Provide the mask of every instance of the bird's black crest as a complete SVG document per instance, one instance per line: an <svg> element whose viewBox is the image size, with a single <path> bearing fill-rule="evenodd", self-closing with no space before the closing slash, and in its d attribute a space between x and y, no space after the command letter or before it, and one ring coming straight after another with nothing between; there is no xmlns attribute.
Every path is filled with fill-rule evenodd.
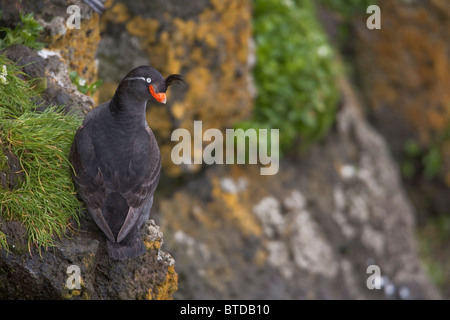
<svg viewBox="0 0 450 320"><path fill-rule="evenodd" d="M183 77L181 75L177 74L171 74L173 75L169 75L165 80L166 87L168 87L173 84L177 82L184 82Z"/></svg>

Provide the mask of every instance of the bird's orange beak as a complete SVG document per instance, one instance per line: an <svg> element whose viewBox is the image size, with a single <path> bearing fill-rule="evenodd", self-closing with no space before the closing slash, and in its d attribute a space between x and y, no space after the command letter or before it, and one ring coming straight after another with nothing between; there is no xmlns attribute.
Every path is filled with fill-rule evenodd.
<svg viewBox="0 0 450 320"><path fill-rule="evenodd" d="M152 85L149 85L149 90L151 94L155 99L157 101L161 103L166 104L167 98L165 93L155 93L154 89Z"/></svg>

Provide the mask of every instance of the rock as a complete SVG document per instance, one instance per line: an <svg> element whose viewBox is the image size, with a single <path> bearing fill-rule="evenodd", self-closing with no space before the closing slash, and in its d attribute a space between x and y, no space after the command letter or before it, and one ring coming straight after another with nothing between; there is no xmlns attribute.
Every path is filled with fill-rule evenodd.
<svg viewBox="0 0 450 320"><path fill-rule="evenodd" d="M363 95L368 103L368 115L376 127L388 141L395 158L399 161L413 163L416 172L408 173L413 176L409 182L409 189L423 221L430 212L447 216L450 203L448 195L450 184L450 148L449 133L450 111L449 103L450 69L449 43L450 33L450 2L443 0L432 1L380 2L382 17L382 28L373 32L365 27L366 19L356 19L353 23L356 32L354 46L357 76L360 81ZM411 159L412 155L406 153L406 143L411 140L415 141L419 148L426 151L435 148L440 163L428 164L428 169L424 165L426 158ZM424 176L430 170L430 166L434 166L433 170L437 170L433 180Z"/></svg>
<svg viewBox="0 0 450 320"><path fill-rule="evenodd" d="M47 43L46 47L58 54L59 59L64 60L67 69L75 71L90 84L97 80L97 65L96 54L98 45L100 40L99 15L87 4L81 0L52 0L20 1L0 0L0 6L3 12L2 21L4 26L10 27L14 27L19 19L19 14L33 13L36 20L42 25L43 29L42 35L39 40ZM80 9L80 29L71 29L67 27L67 21L71 15L66 11L70 5L77 5Z"/></svg>
<svg viewBox="0 0 450 320"><path fill-rule="evenodd" d="M439 294L430 282L419 261L414 232L414 210L406 197L399 178L398 169L387 150L385 142L367 123L359 111L360 106L347 82L341 82L341 88L344 99L334 128L323 143L313 146L311 150L299 159L285 159L281 161L279 174L272 176L260 176L258 166L221 165L208 167L187 185L178 187L172 195L164 197L159 204L159 214L168 250L176 257L180 283L179 291L173 296L179 299L392 299L438 298ZM366 284L371 274L366 272L369 265L379 266L384 283L380 290L370 290Z"/></svg>
<svg viewBox="0 0 450 320"><path fill-rule="evenodd" d="M22 170L19 159L8 149L4 147L0 140L0 190L12 190L18 186L24 180L25 176L24 172Z"/></svg>
<svg viewBox="0 0 450 320"><path fill-rule="evenodd" d="M20 251L18 246L11 244L12 252L0 251L0 299L171 299L173 293L177 288L177 275L174 269L174 261L170 255L158 249L150 248L147 253L138 258L122 261L115 261L109 258L106 249L105 240L90 217L86 216L82 218L80 228L67 234L68 238L62 238L59 245L44 252L33 248ZM80 282L80 288L67 287L68 279L73 273L69 272L72 265L79 269ZM142 227L143 237L153 237L156 226L152 219ZM17 228L17 222L11 221L1 223L2 229L13 240L11 228ZM162 242L162 234L158 233L158 239Z"/></svg>
<svg viewBox="0 0 450 320"><path fill-rule="evenodd" d="M86 114L94 105L93 99L81 93L71 81L68 74L69 72L67 66L64 62L59 53L47 49L43 49L37 52L23 45L14 45L3 50L7 57L21 67L23 72L33 79L39 79L40 85L44 89L38 98L42 102L44 106L56 105L63 106L66 112L76 112L82 115Z"/></svg>
<svg viewBox="0 0 450 320"><path fill-rule="evenodd" d="M96 54L98 45L100 41L99 14L94 11L88 4L81 0L40 0L43 4L43 10L36 11L37 13L36 18L44 28L44 36L45 40L49 45L50 50L58 52L70 70L74 70L90 84L97 80L97 65ZM70 5L77 5L80 9L80 29L75 28L71 29L67 27L67 22L70 16L67 10Z"/></svg>
<svg viewBox="0 0 450 320"><path fill-rule="evenodd" d="M19 222L1 221L0 229L7 234L13 252L0 251L0 298L137 299L200 298L269 299L372 299L393 299L440 298L421 266L414 236L414 210L402 190L397 168L387 150L386 144L368 124L359 111L361 107L347 83L341 82L343 101L336 124L324 141L314 146L300 158L285 158L280 164L280 172L274 176L261 176L258 166L230 165L180 168L170 162L170 133L177 127L192 129L193 120L202 120L204 128L227 129L250 114L252 105L251 65L254 60L251 42L251 1L195 0L188 6L181 0L156 0L152 1L109 1L100 22L103 34L99 50L101 78L107 80L100 99L108 100L123 74L138 64L153 64L165 74L177 72L185 76L188 85L172 87L169 109L150 108L148 119L162 146L165 175L178 177L172 181L162 176L151 217L159 220L166 236L164 240L159 227L150 220L142 229L148 253L128 261L113 261L107 257L104 239L88 214L82 217L80 227L73 223L67 237L60 239L60 245L47 251L28 248ZM46 31L47 40L61 50L42 51L39 60L49 84L47 101L69 102L77 95L67 76L67 61L90 50L74 67L81 75L95 60L89 58L96 46L89 44L89 31L97 19L96 13L86 13L87 25L80 38L64 29L64 10L68 2L61 0L52 8L43 5L49 1L37 0L32 5L48 11L38 16ZM367 272L369 266L379 267L382 284L381 289L368 289L371 274ZM177 259L177 273L171 255L161 250L163 244ZM73 282L67 280L77 280L77 269L80 275L79 288L71 289ZM92 101L80 103L84 112L94 105ZM183 178L184 172L198 172ZM180 277L180 289L177 293L178 273ZM81 50L70 51L74 44Z"/></svg>
<svg viewBox="0 0 450 320"><path fill-rule="evenodd" d="M444 0L433 0L435 1L402 3L396 2L380 4L383 20L381 29L374 32L366 28L364 18L354 22L357 33L356 54L359 70L364 73L361 77L363 88L376 123L382 133L389 137L390 143L396 151L400 151L406 138L415 138L424 144L430 144L436 134L445 130L450 119L450 109L445 107L449 99L448 88L450 84L449 72L450 68L450 58L446 53L450 46L447 40L450 36L450 3Z"/></svg>

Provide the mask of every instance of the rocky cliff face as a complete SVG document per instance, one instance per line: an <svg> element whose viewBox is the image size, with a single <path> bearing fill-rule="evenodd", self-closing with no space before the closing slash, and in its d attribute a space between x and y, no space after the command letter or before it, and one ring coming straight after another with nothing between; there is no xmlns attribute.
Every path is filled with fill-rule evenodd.
<svg viewBox="0 0 450 320"><path fill-rule="evenodd" d="M324 143L316 146L300 159L285 159L280 165L280 172L273 177L261 177L256 166L227 166L205 167L195 175L199 168L179 168L170 162L171 143L167 141L174 128L183 127L192 131L193 120L203 120L205 127L232 128L234 122L248 115L252 94L250 69L252 58L251 42L250 1L192 1L188 9L178 1L132 2L113 1L102 22L104 32L99 50L101 76L113 83L119 81L122 69L129 69L136 64L149 63L157 65L164 73L179 72L185 75L187 85L172 95L182 98L170 106L169 110L150 109L148 120L156 130L163 152L165 174L179 179L164 179L155 202L155 216L166 233L167 248L176 257L180 283L176 298L437 298L438 294L423 271L418 257L414 233L414 211L404 193L396 167L381 137L372 130L358 110L361 106L353 96L353 90L347 84L342 85L343 102L336 126ZM385 280L383 290L369 290L365 284L369 276L366 272L368 265L378 265ZM128 54L131 59L120 59Z"/></svg>
<svg viewBox="0 0 450 320"><path fill-rule="evenodd" d="M364 96L368 103L368 114L376 127L386 137L397 160L410 165L412 159L416 170L407 174L413 187L409 189L416 200L415 204L420 206L421 217L426 216L428 211L447 216L449 203L447 194L450 186L450 144L449 140L450 108L450 58L449 54L450 20L450 2L443 0L411 1L380 2L382 25L381 30L371 31L364 27L365 19L358 19L353 23L356 34L354 45L358 79L362 87ZM413 140L427 155L418 152L421 157L418 161L410 158L418 155L408 150L407 144Z"/></svg>
<svg viewBox="0 0 450 320"><path fill-rule="evenodd" d="M201 0L193 1L152 1L106 1L107 9L100 21L102 33L98 54L101 76L106 82L98 99L109 99L121 77L134 66L151 63L165 74L178 72L184 75L188 85L172 88L169 109L151 109L147 120L158 135L164 163L164 176L157 191L152 215L165 235L165 249L177 260L176 273L171 256L161 251L162 233L152 221L143 228L148 252L140 258L126 262L114 262L107 258L102 237L87 215L80 224L55 250L40 254L33 250L31 257L21 237L20 223L0 221L1 228L15 245L13 253L0 252L0 298L96 298L101 299L174 298L309 299L329 298L356 299L387 299L440 298L439 294L430 282L419 261L414 233L414 210L405 195L396 165L389 153L385 142L366 121L351 86L343 79L340 84L342 100L336 123L327 138L299 158L287 157L280 163L280 171L274 176L261 176L258 166L221 165L183 168L174 165L170 160L172 130L179 127L191 129L194 120L204 120L203 130L212 127L226 129L249 114L252 106L251 63L251 2L238 0ZM86 33L82 38L68 32L67 44L62 33L54 32L55 46L83 46L90 42ZM67 268L71 265L80 266L81 289L66 288ZM367 267L377 265L383 278L381 289L369 289ZM93 61L84 59L72 67L83 73ZM51 17L43 15L44 24L53 25ZM91 13L86 19L95 19L97 14ZM62 50L62 57L73 52ZM51 26L46 32L52 37Z"/></svg>
<svg viewBox="0 0 450 320"><path fill-rule="evenodd" d="M161 250L163 235L153 220L148 221L142 228L144 242L147 248L147 253L135 259L124 261L115 261L109 258L105 246L105 240L88 214L84 213L79 225L73 220L68 227L65 236L58 240L59 246L45 250L28 246L27 234L21 222L5 220L0 215L0 230L6 237L10 251L0 248L0 299L170 299L177 288L177 276L174 265L174 259L167 253ZM69 78L69 70L76 70L87 79L96 78L95 61L85 55L94 56L97 44L89 35L99 33L98 15L96 24L91 19L97 15L81 1L76 2L83 10L82 18L88 27L79 33L64 30L64 22L60 17L66 17L67 1L38 1L30 3L8 2L0 1L4 14L8 19L9 26L13 26L20 12L40 12L37 17L44 28L44 34L51 50L45 49L38 52L19 44L9 47L1 53L19 65L27 78L39 78L43 85L43 91L37 99L41 107L52 105L64 105L66 111L84 114L95 106L93 99L80 93ZM20 164L16 157L10 153L8 149L0 143L0 152L2 160L0 167L0 193L16 188L24 178L24 174L20 172ZM53 30L62 30L59 34Z"/></svg>
<svg viewBox="0 0 450 320"><path fill-rule="evenodd" d="M344 81L341 86L343 101L335 127L322 144L316 146L302 158L282 161L278 175L268 177L260 176L258 167L232 166L219 166L210 168L184 186L177 189L173 195L160 200L161 227L166 231L168 249L176 257L180 283L176 298L200 298L315 299L346 298L353 299L399 299L436 298L440 296L430 283L418 259L414 231L414 211L404 194L396 166L388 152L385 142L366 122L358 110L360 106L350 86ZM369 265L379 265L384 281L381 290L369 290L365 283L371 274L366 272Z"/></svg>
<svg viewBox="0 0 450 320"><path fill-rule="evenodd" d="M12 249L10 253L4 250L0 251L0 299L108 299L171 299L173 294L177 289L177 274L174 269L174 260L170 255L160 250L164 237L152 219L144 225L142 230L148 252L142 256L135 259L124 261L115 261L109 258L105 246L105 239L100 234L94 222L86 215L82 220L80 228L73 232L68 232L67 238L62 238L58 246L45 252L40 252L34 249L28 250L24 236L24 231L19 222L0 220L2 231L7 234ZM77 268L76 274L72 268Z"/></svg>

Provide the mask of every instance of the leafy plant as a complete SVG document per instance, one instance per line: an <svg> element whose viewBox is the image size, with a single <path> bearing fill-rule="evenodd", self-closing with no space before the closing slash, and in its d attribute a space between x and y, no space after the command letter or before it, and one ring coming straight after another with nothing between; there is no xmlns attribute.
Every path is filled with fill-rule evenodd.
<svg viewBox="0 0 450 320"><path fill-rule="evenodd" d="M0 31L5 33L4 39L0 39L0 49L2 49L15 44L22 44L29 47L33 49L41 49L45 46L43 43L36 41L39 35L43 28L34 18L33 13L25 14L20 13L20 23L13 29L2 27L1 26ZM0 10L0 20L2 15Z"/></svg>
<svg viewBox="0 0 450 320"><path fill-rule="evenodd" d="M427 148L420 146L416 141L412 140L407 141L404 146L404 157L401 163L401 171L404 177L411 178L422 170L425 177L429 179L432 179L438 175L442 169L443 161L441 150L443 143L449 140L448 132L445 132L444 134Z"/></svg>
<svg viewBox="0 0 450 320"><path fill-rule="evenodd" d="M254 76L258 92L252 119L236 126L243 128L271 128L280 129L280 144L283 150L288 150L300 137L303 150L311 143L318 140L324 136L334 121L338 95L335 79L337 74L336 66L333 60L333 50L328 43L327 39L316 18L314 4L309 0L254 0L254 18L253 23L256 45L257 64L254 69Z"/></svg>
<svg viewBox="0 0 450 320"><path fill-rule="evenodd" d="M71 71L69 74L70 80L71 78L72 83L76 85L78 90L84 94L88 94L93 95L98 88L103 84L103 80L101 79L100 79L89 85L87 84L86 80L82 77L78 75L76 71Z"/></svg>
<svg viewBox="0 0 450 320"><path fill-rule="evenodd" d="M55 244L55 236L59 237L63 235L72 217L77 221L79 207L70 173L71 168L68 158L68 153L76 128L81 124L81 119L74 115L63 114L59 107L51 107L42 112L37 111L33 98L36 94L31 84L18 77L19 73L24 76L16 66L3 55L0 55L0 66L6 66L7 72L6 77L7 83L0 83L0 140L3 146L9 149L18 158L25 177L24 181L13 190L0 189L0 213L4 220L19 220L27 230L29 248L33 245L46 248ZM0 247L8 248L5 234L0 232Z"/></svg>

